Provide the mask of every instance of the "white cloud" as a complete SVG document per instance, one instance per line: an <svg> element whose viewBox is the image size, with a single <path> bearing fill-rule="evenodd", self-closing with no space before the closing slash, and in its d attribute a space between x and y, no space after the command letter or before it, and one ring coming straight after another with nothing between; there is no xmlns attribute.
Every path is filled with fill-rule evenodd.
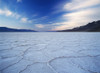
<svg viewBox="0 0 100 73"><path fill-rule="evenodd" d="M100 6L93 7L96 5L100 4L100 0L90 0L92 1L88 0L72 0L72 2L68 3L64 6L65 10L67 10L71 12L69 13L64 14L61 18L65 21L64 22L56 23L58 24L54 23L57 25L59 26L55 26L52 30L61 30L70 29L81 26L85 25L90 22L100 20Z"/></svg>
<svg viewBox="0 0 100 73"><path fill-rule="evenodd" d="M14 13L9 10L7 9L2 10L1 8L0 11L0 15L10 16Z"/></svg>
<svg viewBox="0 0 100 73"><path fill-rule="evenodd" d="M32 20L27 19L29 18L23 17L25 18L21 18L21 22L26 23L32 23Z"/></svg>
<svg viewBox="0 0 100 73"><path fill-rule="evenodd" d="M18 19L22 16L16 13L13 13L13 15L11 15L17 19Z"/></svg>
<svg viewBox="0 0 100 73"><path fill-rule="evenodd" d="M34 17L38 16L38 14L33 14L32 17Z"/></svg>
<svg viewBox="0 0 100 73"><path fill-rule="evenodd" d="M17 2L22 2L22 0L17 0Z"/></svg>
<svg viewBox="0 0 100 73"><path fill-rule="evenodd" d="M27 22L27 18L21 18L21 20L24 24L25 23Z"/></svg>
<svg viewBox="0 0 100 73"><path fill-rule="evenodd" d="M30 19L26 18L15 12L13 12L10 10L6 8L4 9L0 9L0 15L3 15L8 17L12 17L20 20L21 22L26 23L32 23L34 21L32 20L28 20Z"/></svg>
<svg viewBox="0 0 100 73"><path fill-rule="evenodd" d="M21 17L22 16L18 14L13 12L10 10L6 8L4 9L0 9L0 15L4 15L8 17L8 16L13 17L17 19Z"/></svg>
<svg viewBox="0 0 100 73"><path fill-rule="evenodd" d="M98 5L100 4L100 0L72 0L72 1L66 4L65 3L64 9L69 10L74 10L79 9L77 10L81 9L86 8L93 6Z"/></svg>
<svg viewBox="0 0 100 73"><path fill-rule="evenodd" d="M40 28L44 28L45 26L41 24L36 24L35 27Z"/></svg>
<svg viewBox="0 0 100 73"><path fill-rule="evenodd" d="M49 18L48 17L48 16L44 16L39 19L42 20Z"/></svg>
<svg viewBox="0 0 100 73"><path fill-rule="evenodd" d="M100 7L96 8L93 8L85 10L77 11L78 12L73 12L68 14L64 14L62 18L67 21L65 22L57 23L57 25L58 25L60 26L56 26L53 30L59 30L70 29L81 26L85 25L90 22L98 20L100 20L100 13L99 15L100 11L100 9L99 11Z"/></svg>

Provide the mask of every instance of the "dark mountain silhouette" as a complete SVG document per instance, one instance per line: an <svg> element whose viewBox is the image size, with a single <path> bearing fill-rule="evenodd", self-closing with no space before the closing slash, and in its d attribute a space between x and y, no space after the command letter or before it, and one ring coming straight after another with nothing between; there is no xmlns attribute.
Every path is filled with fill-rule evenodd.
<svg viewBox="0 0 100 73"><path fill-rule="evenodd" d="M96 21L95 21L91 23L89 23L86 25L75 28L68 30L63 30L59 32L100 32L100 20Z"/></svg>
<svg viewBox="0 0 100 73"><path fill-rule="evenodd" d="M33 30L21 29L16 29L4 27L0 27L0 32L37 32Z"/></svg>

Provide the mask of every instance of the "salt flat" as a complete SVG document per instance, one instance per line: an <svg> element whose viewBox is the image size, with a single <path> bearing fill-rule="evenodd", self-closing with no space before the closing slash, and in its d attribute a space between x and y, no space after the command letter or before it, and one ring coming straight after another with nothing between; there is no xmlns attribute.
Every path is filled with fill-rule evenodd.
<svg viewBox="0 0 100 73"><path fill-rule="evenodd" d="M0 33L0 73L100 73L100 33L78 32L73 33L67 32L37 32L31 33L33 32L27 33L17 33L19 32L14 33L8 32L10 33Z"/></svg>

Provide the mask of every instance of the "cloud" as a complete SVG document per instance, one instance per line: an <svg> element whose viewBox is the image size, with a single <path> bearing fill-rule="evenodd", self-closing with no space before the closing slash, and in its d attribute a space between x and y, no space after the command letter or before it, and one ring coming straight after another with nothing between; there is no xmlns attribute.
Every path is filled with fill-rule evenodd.
<svg viewBox="0 0 100 73"><path fill-rule="evenodd" d="M0 15L5 15L3 16L12 17L18 19L23 23L32 23L34 21L32 20L27 19L29 18L24 17L19 14L15 12L13 12L10 10L6 8L4 9L0 9Z"/></svg>
<svg viewBox="0 0 100 73"><path fill-rule="evenodd" d="M92 6L99 5L100 4L100 0L72 0L72 1L66 4L65 3L64 9L69 10L78 10L76 9L80 10L79 9L87 8Z"/></svg>
<svg viewBox="0 0 100 73"><path fill-rule="evenodd" d="M38 14L33 14L32 17L34 17L38 16Z"/></svg>
<svg viewBox="0 0 100 73"><path fill-rule="evenodd" d="M22 2L22 0L17 0L17 2Z"/></svg>
<svg viewBox="0 0 100 73"><path fill-rule="evenodd" d="M42 20L49 18L48 17L48 16L44 16L39 19Z"/></svg>
<svg viewBox="0 0 100 73"><path fill-rule="evenodd" d="M0 11L0 15L10 16L14 13L9 10L7 9L2 10L1 8Z"/></svg>
<svg viewBox="0 0 100 73"><path fill-rule="evenodd" d="M36 24L35 27L39 28L43 28L46 27L42 24Z"/></svg>
<svg viewBox="0 0 100 73"><path fill-rule="evenodd" d="M25 23L27 22L27 18L21 18L21 20L24 24Z"/></svg>
<svg viewBox="0 0 100 73"><path fill-rule="evenodd" d="M16 13L14 13L13 12L12 17L16 17L14 18L18 19L22 16Z"/></svg>
<svg viewBox="0 0 100 73"><path fill-rule="evenodd" d="M22 17L20 21L23 23L32 23L32 20L27 19L29 18L23 17L23 19Z"/></svg>
<svg viewBox="0 0 100 73"><path fill-rule="evenodd" d="M71 12L69 13L64 14L61 18L63 19L63 22L58 23L58 22L54 24L59 26L55 26L52 30L61 30L70 29L81 26L85 25L90 22L98 20L100 20L100 6L93 7L95 6L93 5L97 5L100 4L100 1L98 0L90 0L92 1L88 0L83 0L85 1L81 0L72 0L72 2L68 3L64 6L65 10L67 11L67 10Z"/></svg>
<svg viewBox="0 0 100 73"><path fill-rule="evenodd" d="M100 10L99 11L100 8L100 7L98 8L95 8L84 10L79 11L70 13L69 14L65 14L63 15L63 19L67 20L64 22L58 23L56 24L60 26L56 26L55 29L56 30L61 30L68 29L72 29L72 28L81 26L85 25L90 22L95 21L100 19L100 14L99 16Z"/></svg>
<svg viewBox="0 0 100 73"><path fill-rule="evenodd" d="M4 15L8 17L8 16L13 17L15 17L17 19L21 17L22 16L18 14L13 12L10 10L6 8L4 9L0 9L0 15Z"/></svg>

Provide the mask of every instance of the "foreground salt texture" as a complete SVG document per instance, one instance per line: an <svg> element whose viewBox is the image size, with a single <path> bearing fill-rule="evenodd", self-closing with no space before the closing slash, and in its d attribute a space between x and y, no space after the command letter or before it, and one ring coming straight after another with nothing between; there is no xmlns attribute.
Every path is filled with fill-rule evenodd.
<svg viewBox="0 0 100 73"><path fill-rule="evenodd" d="M100 73L100 33L71 33L47 32L36 32L34 33L0 33L0 73Z"/></svg>

